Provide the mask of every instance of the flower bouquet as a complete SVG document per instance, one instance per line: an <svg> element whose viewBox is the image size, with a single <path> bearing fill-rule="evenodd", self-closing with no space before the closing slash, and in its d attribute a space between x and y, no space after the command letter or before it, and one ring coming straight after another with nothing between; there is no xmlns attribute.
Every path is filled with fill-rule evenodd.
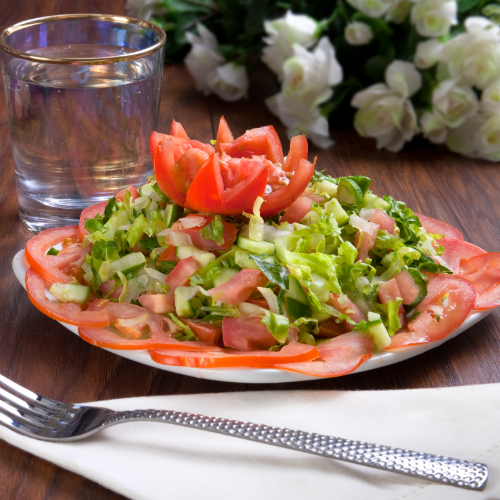
<svg viewBox="0 0 500 500"><path fill-rule="evenodd" d="M317 147L328 148L332 143L328 125L353 123L360 136L376 139L377 147L397 152L418 133L433 143L446 145L450 150L464 155L500 161L500 27L500 2L488 0L339 0L333 2L294 0L283 2L262 0L127 0L129 13L148 18L162 26L169 33L166 51L167 61L184 61L195 80L197 89L207 94L213 93L230 102L246 97L249 86L248 76L259 62L263 62L276 76L281 91L265 99L266 105L284 123L290 137L303 132Z"/></svg>

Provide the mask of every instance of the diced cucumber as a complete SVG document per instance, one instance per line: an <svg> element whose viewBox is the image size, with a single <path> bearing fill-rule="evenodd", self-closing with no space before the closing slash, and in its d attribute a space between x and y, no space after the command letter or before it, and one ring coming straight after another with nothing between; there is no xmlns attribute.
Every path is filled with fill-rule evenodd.
<svg viewBox="0 0 500 500"><path fill-rule="evenodd" d="M195 309L193 306L192 299L195 297L199 290L198 287L191 287L178 287L174 292L174 298L175 302L176 314L181 317L191 317L195 315Z"/></svg>
<svg viewBox="0 0 500 500"><path fill-rule="evenodd" d="M123 257L111 263L109 271L108 276L112 276L119 271L125 274L135 271L143 267L146 261L145 257L142 253L138 252L134 252L126 255Z"/></svg>
<svg viewBox="0 0 500 500"><path fill-rule="evenodd" d="M263 254L270 255L275 253L275 244L270 242L262 241L259 242L253 241L248 238L239 235L237 242L237 246L246 250L255 255L259 255Z"/></svg>
<svg viewBox="0 0 500 500"><path fill-rule="evenodd" d="M224 268L213 280L214 287L216 287L221 285L226 282L234 276L240 272L236 269L232 268Z"/></svg>
<svg viewBox="0 0 500 500"><path fill-rule="evenodd" d="M173 225L174 221L175 222L183 216L184 212L184 208L178 205L174 204L168 204L165 210L165 217L164 221L168 229Z"/></svg>
<svg viewBox="0 0 500 500"><path fill-rule="evenodd" d="M289 287L285 295L287 297L289 297L300 303L308 306L309 304L306 293L297 279L293 275L289 275Z"/></svg>
<svg viewBox="0 0 500 500"><path fill-rule="evenodd" d="M183 245L176 247L176 257L180 260L190 257L194 257L194 258L203 268L215 260L215 256L211 253L206 251L201 250L193 246L187 245Z"/></svg>
<svg viewBox="0 0 500 500"><path fill-rule="evenodd" d="M87 299L89 295L90 291L90 287L77 284L69 283L71 284L53 283L49 291L60 301L65 303L68 302L75 302L79 304L83 304Z"/></svg>
<svg viewBox="0 0 500 500"><path fill-rule="evenodd" d="M325 193L331 197L335 197L337 195L338 187L336 184L325 179L320 182L317 188L317 192L321 195L323 193Z"/></svg>
<svg viewBox="0 0 500 500"><path fill-rule="evenodd" d="M151 183L147 183L149 184L142 185L139 189L139 194L141 197L144 196L148 196L154 192L155 192L153 188Z"/></svg>
<svg viewBox="0 0 500 500"><path fill-rule="evenodd" d="M326 212L334 215L336 219L339 226L345 225L349 220L349 216L345 210L341 206L337 199L333 198L324 205Z"/></svg>
<svg viewBox="0 0 500 500"><path fill-rule="evenodd" d="M250 269L259 270L259 269L254 260L250 258L250 252L247 251L240 248L236 248L235 255L235 264L240 267ZM275 256L266 256L263 260L270 263L276 263Z"/></svg>
<svg viewBox="0 0 500 500"><path fill-rule="evenodd" d="M352 179L346 178L342 178L339 182L338 188L337 197L340 203L344 204L353 205L357 205L363 203L363 192L359 185Z"/></svg>
<svg viewBox="0 0 500 500"><path fill-rule="evenodd" d="M368 321L375 321L379 320L381 322L369 328L370 333L373 333L374 337L374 342L377 349L382 350L391 344L391 339L383 323L382 323L380 315L378 313L368 312Z"/></svg>
<svg viewBox="0 0 500 500"><path fill-rule="evenodd" d="M290 297L285 295L285 303L287 311L289 316L295 320L301 317L311 317L311 310L310 306L304 304Z"/></svg>
<svg viewBox="0 0 500 500"><path fill-rule="evenodd" d="M378 196L372 193L367 193L364 197L364 208L370 209L379 208L383 210L388 210L386 209L390 208L390 204L388 203Z"/></svg>

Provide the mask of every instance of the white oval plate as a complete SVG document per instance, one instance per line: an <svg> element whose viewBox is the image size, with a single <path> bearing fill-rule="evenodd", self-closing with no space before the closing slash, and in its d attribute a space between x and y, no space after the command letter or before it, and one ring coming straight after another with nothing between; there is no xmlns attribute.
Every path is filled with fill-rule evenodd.
<svg viewBox="0 0 500 500"><path fill-rule="evenodd" d="M315 380L319 378L298 373L273 369L238 368L214 369L202 369L163 365L152 360L146 351L134 351L105 349L117 355L158 369L199 378L225 382L248 383L276 383ZM397 351L376 353L352 373L358 373L390 365L414 357L438 346L461 333L488 315L492 310L471 313L464 323L443 340L401 349ZM12 263L14 272L21 285L26 289L25 278L29 266L25 258L25 253L22 249L15 256ZM78 327L60 322L66 328L78 336Z"/></svg>

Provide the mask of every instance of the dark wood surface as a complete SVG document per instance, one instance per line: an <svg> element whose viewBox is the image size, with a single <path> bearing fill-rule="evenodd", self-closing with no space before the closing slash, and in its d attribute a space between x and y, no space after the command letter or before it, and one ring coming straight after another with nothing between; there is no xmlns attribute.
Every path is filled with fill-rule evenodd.
<svg viewBox="0 0 500 500"><path fill-rule="evenodd" d="M53 398L74 402L152 395L185 394L265 390L348 390L405 389L493 383L500 381L500 312L496 311L460 336L429 352L399 364L360 374L334 379L276 385L232 384L195 379L143 366L87 344L33 307L11 271L12 257L23 247L30 236L19 220L5 99L2 91L0 95L0 248L0 312L2 320L0 332L0 373L37 392ZM336 145L326 151L311 148L311 156L318 155L318 167L335 176L362 174L373 178L372 189L379 194L389 194L404 201L416 211L444 220L463 231L465 239L490 251L500 250L500 166L461 157L420 142L408 146L399 155L376 150L373 141L361 139L351 130L332 131ZM214 138L219 117L224 115L236 136L251 128L273 123L285 144L287 134L276 118L266 110L261 99L276 90L272 79L265 71L253 75L249 100L241 103L227 103L216 98L207 98L196 92L193 81L182 66L168 66L164 71L159 131L167 132L173 116L182 123L190 136L205 142ZM117 499L122 497L90 481L0 442L0 499ZM36 2L25 0L0 0L0 29L22 20L51 14L93 12L125 14L124 0L47 0Z"/></svg>

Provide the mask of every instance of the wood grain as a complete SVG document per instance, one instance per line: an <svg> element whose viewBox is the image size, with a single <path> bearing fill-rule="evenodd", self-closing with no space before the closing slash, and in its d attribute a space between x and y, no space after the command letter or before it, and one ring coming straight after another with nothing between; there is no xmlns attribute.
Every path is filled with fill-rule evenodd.
<svg viewBox="0 0 500 500"><path fill-rule="evenodd" d="M0 308L3 327L0 331L0 372L35 391L54 398L75 402L137 396L259 390L327 390L402 389L452 386L500 382L500 326L500 312L496 311L462 335L427 353L399 364L360 374L334 379L276 385L231 384L190 378L139 365L87 344L35 309L10 270L12 258L30 236L24 229L17 215L17 202L5 100L2 92L0 98L0 154L3 161L0 171L0 269L5 270L0 276ZM463 158L417 140L398 155L376 150L373 141L361 139L350 129L332 131L336 145L325 152L311 147L311 156L318 156L318 167L335 176L361 174L372 177L374 192L399 198L417 211L446 221L462 230L466 239L490 251L500 250L500 204L498 198L500 167L489 163ZM276 91L276 84L269 73L258 71L253 75L250 98L242 103L228 103L212 97L207 98L196 92L192 80L183 67L165 67L162 91L160 131L168 131L171 118L181 121L190 136L202 141L214 139L219 118L223 114L236 136L251 128L273 123L285 145L287 141L285 129L265 108L262 99ZM122 497L92 482L0 442L0 499L117 499ZM42 2L0 0L0 29L21 20L57 13L99 12L125 14L124 0L46 0Z"/></svg>

